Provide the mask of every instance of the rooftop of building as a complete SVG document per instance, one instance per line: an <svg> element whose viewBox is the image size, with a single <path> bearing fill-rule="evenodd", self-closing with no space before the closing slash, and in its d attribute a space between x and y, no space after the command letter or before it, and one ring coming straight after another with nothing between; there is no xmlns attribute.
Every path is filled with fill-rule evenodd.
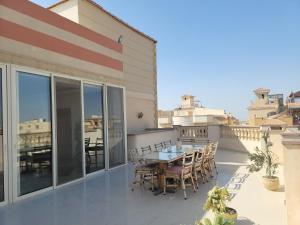
<svg viewBox="0 0 300 225"><path fill-rule="evenodd" d="M296 91L298 92L290 92L292 93L288 96L291 98L296 98L300 97L300 91Z"/></svg>
<svg viewBox="0 0 300 225"><path fill-rule="evenodd" d="M114 19L115 20L124 25L133 31L146 38L154 42L154 43L158 43L156 42L158 41L148 35L142 32L134 27L130 25L126 22L105 9L100 5L92 0L83 0L97 8ZM50 9L55 8L55 7L65 3L71 0L61 0L56 3L48 7L48 9Z"/></svg>
<svg viewBox="0 0 300 225"><path fill-rule="evenodd" d="M270 89L264 88L258 88L255 90L253 91L258 94L265 93L269 93L270 91Z"/></svg>

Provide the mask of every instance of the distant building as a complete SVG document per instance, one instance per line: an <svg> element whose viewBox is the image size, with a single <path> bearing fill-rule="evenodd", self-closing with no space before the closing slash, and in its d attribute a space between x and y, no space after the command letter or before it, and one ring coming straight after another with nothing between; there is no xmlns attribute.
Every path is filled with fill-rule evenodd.
<svg viewBox="0 0 300 225"><path fill-rule="evenodd" d="M288 113L293 119L293 124L296 125L300 125L300 91L294 93L292 92L287 99L287 105Z"/></svg>
<svg viewBox="0 0 300 225"><path fill-rule="evenodd" d="M283 96L283 94L276 94L270 95L270 89L263 88L259 88L255 90L254 91L256 98L254 102L251 102L250 106L248 108L248 121L249 125L262 125L264 122L264 120L271 116L275 115L284 111Z"/></svg>
<svg viewBox="0 0 300 225"><path fill-rule="evenodd" d="M166 111L158 110L158 127L163 128L171 127L174 125L190 126L194 126L206 124L238 124L238 120L231 115L226 113L224 109L217 109L207 108L202 106L195 100L195 96L189 95L185 95L181 97L181 106L170 111Z"/></svg>
<svg viewBox="0 0 300 225"><path fill-rule="evenodd" d="M259 88L254 91L256 96L256 100L248 107L248 124L254 126L259 126L263 125L268 126L275 128L280 128L280 127L293 124L293 120L292 116L288 113L287 106L284 105L284 100L283 94L270 94L270 89L263 88Z"/></svg>

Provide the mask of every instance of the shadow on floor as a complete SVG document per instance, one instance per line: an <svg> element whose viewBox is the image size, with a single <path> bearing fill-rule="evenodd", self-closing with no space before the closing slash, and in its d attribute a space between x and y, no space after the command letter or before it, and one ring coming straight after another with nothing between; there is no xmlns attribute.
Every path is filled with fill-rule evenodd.
<svg viewBox="0 0 300 225"><path fill-rule="evenodd" d="M280 185L280 188L276 191L279 192L285 192L285 186L284 185Z"/></svg>
<svg viewBox="0 0 300 225"><path fill-rule="evenodd" d="M245 217L239 217L236 222L236 224L241 225L259 225L257 224L251 220Z"/></svg>

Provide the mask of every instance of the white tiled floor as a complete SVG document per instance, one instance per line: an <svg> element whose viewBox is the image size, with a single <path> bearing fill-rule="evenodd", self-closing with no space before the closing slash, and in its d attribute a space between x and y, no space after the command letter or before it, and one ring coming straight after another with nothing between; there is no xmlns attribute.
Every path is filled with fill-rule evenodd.
<svg viewBox="0 0 300 225"><path fill-rule="evenodd" d="M137 188L133 193L130 189L132 170L131 166L125 166L95 177L87 179L86 181L68 186L28 199L18 202L12 205L0 208L0 225L121 225L178 225L183 224L187 225L194 224L194 221L203 217L206 213L201 209L206 198L206 194L216 183L219 185L228 185L228 187L233 194L233 198L230 205L238 210L239 218L239 224L248 225L254 224L265 225L286 225L285 218L284 192L270 192L264 189L261 183L261 174L254 174L248 175L245 169L245 164L247 161L247 155L241 153L225 150L218 150L217 158L219 175L208 183L200 185L200 190L196 193L188 190L188 199L184 200L182 191L171 194L155 196L146 188Z"/></svg>

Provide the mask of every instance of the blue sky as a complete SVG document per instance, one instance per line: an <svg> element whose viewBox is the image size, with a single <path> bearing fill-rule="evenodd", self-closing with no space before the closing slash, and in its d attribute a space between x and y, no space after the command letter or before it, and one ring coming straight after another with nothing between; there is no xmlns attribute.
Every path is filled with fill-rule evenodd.
<svg viewBox="0 0 300 225"><path fill-rule="evenodd" d="M184 94L191 94L196 96L205 107L222 108L243 120L247 118L247 107L254 96L252 91L258 87L269 87L273 93L282 93L286 96L291 91L300 90L300 0L195 0L183 1L175 0L171 1L153 0L96 0L100 5L133 26L158 40L157 51L158 81L158 103L160 109L172 109L180 103L179 97ZM45 6L52 4L56 0L33 0L39 4Z"/></svg>

